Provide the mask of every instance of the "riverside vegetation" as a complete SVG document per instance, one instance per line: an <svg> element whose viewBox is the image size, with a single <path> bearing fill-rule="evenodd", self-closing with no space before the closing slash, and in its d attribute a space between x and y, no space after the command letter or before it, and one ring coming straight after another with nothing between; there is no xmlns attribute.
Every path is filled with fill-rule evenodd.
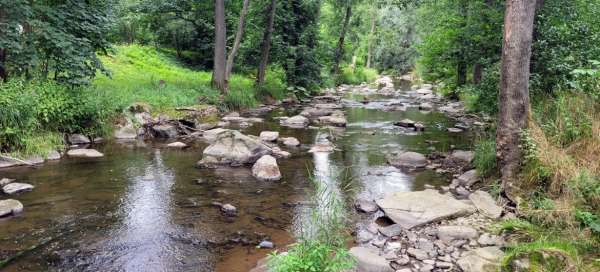
<svg viewBox="0 0 600 272"><path fill-rule="evenodd" d="M515 216L496 223L492 230L508 239L501 268L507 271L521 269L517 264L525 262L530 271L596 271L600 265L600 30L600 2L596 0L531 0L527 6L517 0L363 1L330 0L182 1L64 1L60 2L0 0L0 155L7 157L26 159L66 148L65 135L82 134L91 137L110 137L130 105L137 103L149 106L153 118L177 118L175 108L202 105L214 105L225 112L311 97L325 89L346 84L373 83L381 74L406 75L417 87L430 82L435 92L448 99L464 103L468 112L490 121L474 145L473 166L484 179L481 188L497 198L506 213ZM321 232L333 239L308 239L303 237L283 255L273 255L271 267L276 271L342 271L353 264L344 245L344 229L339 227L344 214L335 214ZM519 53L511 52L502 42L520 38ZM532 26L518 32L502 31L515 25ZM518 125L506 126L506 119L517 120ZM530 64L522 67L507 67L512 63Z"/></svg>

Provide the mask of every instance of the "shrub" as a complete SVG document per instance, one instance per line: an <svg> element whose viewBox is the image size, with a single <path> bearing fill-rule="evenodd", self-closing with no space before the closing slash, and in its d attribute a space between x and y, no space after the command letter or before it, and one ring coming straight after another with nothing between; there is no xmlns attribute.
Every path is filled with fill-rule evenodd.
<svg viewBox="0 0 600 272"><path fill-rule="evenodd" d="M36 128L39 124L36 118L35 103L34 97L32 92L25 88L25 83L21 81L12 81L7 83L0 83L0 151L7 151L13 148L20 148L24 147L23 138L30 135L32 130Z"/></svg>
<svg viewBox="0 0 600 272"><path fill-rule="evenodd" d="M539 103L535 109L535 115L543 130L548 135L552 142L560 146L564 147L580 139L592 136L592 123L595 110L594 100L582 94L562 92L553 97L548 97L543 102Z"/></svg>
<svg viewBox="0 0 600 272"><path fill-rule="evenodd" d="M374 81L378 76L378 72L374 69L360 67L352 68L351 66L347 66L342 68L342 73L340 79L340 84L360 84L364 82L368 83Z"/></svg>

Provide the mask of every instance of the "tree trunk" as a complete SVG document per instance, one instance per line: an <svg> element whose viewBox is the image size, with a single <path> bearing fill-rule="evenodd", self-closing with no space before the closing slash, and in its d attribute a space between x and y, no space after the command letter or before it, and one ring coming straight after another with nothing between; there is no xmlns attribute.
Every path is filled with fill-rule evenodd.
<svg viewBox="0 0 600 272"><path fill-rule="evenodd" d="M244 32L245 22L245 18L248 12L249 0L244 0L242 9L240 15L238 26L232 49L229 54L226 65L226 80L228 81L231 74L235 58L240 46L242 37Z"/></svg>
<svg viewBox="0 0 600 272"><path fill-rule="evenodd" d="M342 58L344 53L344 42L349 22L351 15L351 10L352 6L351 1L348 1L347 4L346 11L343 24L338 43L334 59L333 73L335 76L339 75L340 70L339 67Z"/></svg>
<svg viewBox="0 0 600 272"><path fill-rule="evenodd" d="M1 78L3 82L7 82L8 80L8 73L5 68L6 53L6 49L0 48L0 80Z"/></svg>
<svg viewBox="0 0 600 272"><path fill-rule="evenodd" d="M276 0L272 0L268 8L268 12L266 13L268 17L267 22L265 29L261 46L261 52L260 61L257 74L257 85L261 85L264 81L266 76L266 71L270 52L271 42L271 37L273 32L276 6Z"/></svg>
<svg viewBox="0 0 600 272"><path fill-rule="evenodd" d="M372 49L374 36L376 25L377 15L377 11L376 8L374 14L372 14L371 23L370 34L369 34L367 58L366 64L366 68L371 68L372 54Z"/></svg>
<svg viewBox="0 0 600 272"><path fill-rule="evenodd" d="M456 84L458 88L466 84L467 78L467 74L468 66L466 58L466 49L467 45L465 43L466 39L463 37L465 30L467 26L468 14L468 5L465 0L460 0L458 4L459 13L463 20L461 24L461 32L460 43L459 41L460 46L457 57L457 73ZM453 96L457 96L454 98L459 98L455 91Z"/></svg>
<svg viewBox="0 0 600 272"><path fill-rule="evenodd" d="M483 67L480 63L475 63L473 66L473 82L475 85L479 85L481 82L482 77Z"/></svg>
<svg viewBox="0 0 600 272"><path fill-rule="evenodd" d="M225 19L224 0L215 0L215 30L214 53L214 59L212 79L212 86L220 90L224 95L227 91L226 68L226 30Z"/></svg>
<svg viewBox="0 0 600 272"><path fill-rule="evenodd" d="M529 92L528 85L529 81L532 38L536 1L526 0L507 0L504 27L504 34L499 101L499 110L496 143L497 157L500 169L502 181L502 193L511 201L515 202L514 193L519 173L522 154L519 146L520 138L520 132L528 127L529 105Z"/></svg>

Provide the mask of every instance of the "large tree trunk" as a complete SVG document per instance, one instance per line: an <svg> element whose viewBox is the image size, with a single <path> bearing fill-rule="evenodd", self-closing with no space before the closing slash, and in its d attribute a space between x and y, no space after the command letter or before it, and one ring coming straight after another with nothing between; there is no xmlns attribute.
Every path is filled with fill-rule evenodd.
<svg viewBox="0 0 600 272"><path fill-rule="evenodd" d="M224 0L215 0L215 30L214 53L214 59L212 79L212 86L222 91L222 93L227 93L226 65L226 33Z"/></svg>
<svg viewBox="0 0 600 272"><path fill-rule="evenodd" d="M276 0L272 0L268 8L267 17L268 15L267 23L265 29L261 46L261 52L260 61L257 74L257 85L261 85L264 81L266 76L266 71L268 63L270 51L272 34L273 32L275 15L276 5Z"/></svg>
<svg viewBox="0 0 600 272"><path fill-rule="evenodd" d="M229 54L226 65L226 80L228 81L231 74L235 58L240 46L242 37L244 32L245 22L245 18L248 12L249 0L244 0L242 9L240 15L238 26L232 49Z"/></svg>
<svg viewBox="0 0 600 272"><path fill-rule="evenodd" d="M482 79L483 67L481 63L475 63L473 66L473 83L476 85L480 84Z"/></svg>
<svg viewBox="0 0 600 272"><path fill-rule="evenodd" d="M7 82L8 78L8 73L5 67L6 55L6 49L4 48L0 48L0 79L2 79L2 81ZM0 23L4 23L6 16L7 18L5 10L0 10Z"/></svg>
<svg viewBox="0 0 600 272"><path fill-rule="evenodd" d="M373 12L371 20L371 26L369 35L368 39L368 50L367 55L366 68L370 68L371 67L372 55L372 50L374 35L376 26L377 16L377 9L375 9L375 12Z"/></svg>
<svg viewBox="0 0 600 272"><path fill-rule="evenodd" d="M344 42L351 15L352 5L351 1L346 1L348 2L347 4L346 11L342 28L339 39L334 58L333 74L336 76L339 75L339 66L342 58L344 54Z"/></svg>
<svg viewBox="0 0 600 272"><path fill-rule="evenodd" d="M522 158L522 154L519 147L520 137L520 132L528 127L529 103L529 92L528 85L529 81L532 38L536 1L528 0L507 0L504 27L504 35L499 102L499 110L496 143L497 157L500 169L502 181L502 191L509 200L515 202L514 190L516 186Z"/></svg>

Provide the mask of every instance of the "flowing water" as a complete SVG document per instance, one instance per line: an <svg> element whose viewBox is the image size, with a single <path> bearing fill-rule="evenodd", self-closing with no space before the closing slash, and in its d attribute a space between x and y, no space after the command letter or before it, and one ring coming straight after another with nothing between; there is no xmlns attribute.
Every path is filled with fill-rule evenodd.
<svg viewBox="0 0 600 272"><path fill-rule="evenodd" d="M385 155L393 151L408 150L427 153L431 147L425 140L438 141L433 145L437 151L447 151L453 146L464 149L470 147L470 136L463 134L448 134L445 129L454 122L437 112L425 113L416 110L383 112L382 105L399 98L372 95L368 104L354 103L345 109L349 127L343 130L296 129L281 127L272 117L291 114L282 110L270 113L264 121L242 131L256 136L263 130L278 130L281 136L294 136L307 145L297 149L283 148L293 153L292 158L277 160L284 178L278 182L259 182L252 177L249 168L198 169L194 167L206 144L198 140L187 150L169 150L160 142L108 143L95 147L105 154L104 158L92 160L65 159L35 168L19 168L0 170L0 177L7 177L35 185L35 190L12 197L24 203L25 211L16 217L0 219L0 260L25 251L6 266L3 271L225 271L230 272L247 271L272 250L255 248L262 239L273 241L279 250L294 241L294 233L306 226L305 205L314 187L309 178L313 176L349 201L357 197L374 199L388 192L419 190L426 184L437 186L448 183L448 179L433 172L407 173L386 165ZM335 139L336 152L308 154L306 147L332 134ZM423 122L428 127L424 133L406 132L392 123L405 118ZM238 217L227 217L211 204L215 201L232 204L238 208ZM363 96L351 96L347 98L362 101Z"/></svg>

